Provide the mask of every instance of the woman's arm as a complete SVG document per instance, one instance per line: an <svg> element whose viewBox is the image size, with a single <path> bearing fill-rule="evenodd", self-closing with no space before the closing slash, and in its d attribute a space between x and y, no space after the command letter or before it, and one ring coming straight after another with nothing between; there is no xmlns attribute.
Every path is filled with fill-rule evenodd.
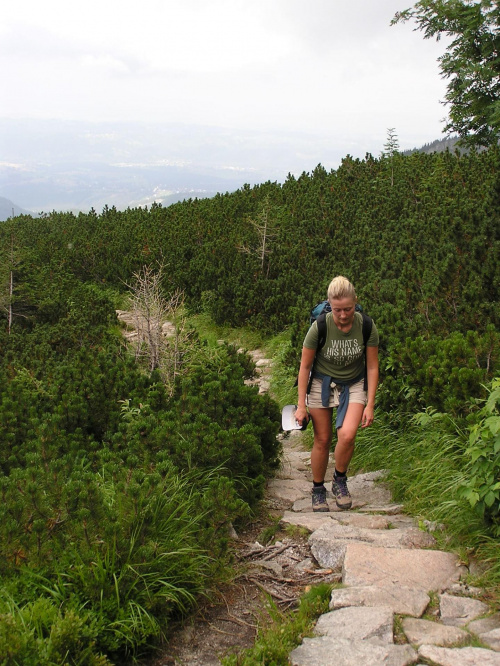
<svg viewBox="0 0 500 666"><path fill-rule="evenodd" d="M298 405L296 413L296 420L300 423L302 423L304 418L307 418L306 400L306 396L309 377L316 353L316 350L303 347L302 352L301 363L298 378Z"/></svg>
<svg viewBox="0 0 500 666"><path fill-rule="evenodd" d="M378 347L366 347L367 380L368 384L367 397L367 404L363 413L361 423L362 427L366 427L372 424L374 419L375 396L378 384L379 376L378 351Z"/></svg>

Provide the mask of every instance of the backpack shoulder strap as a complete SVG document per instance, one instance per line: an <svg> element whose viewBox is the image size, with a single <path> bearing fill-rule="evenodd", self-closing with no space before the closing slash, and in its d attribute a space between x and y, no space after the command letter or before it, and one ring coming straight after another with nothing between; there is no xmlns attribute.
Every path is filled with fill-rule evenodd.
<svg viewBox="0 0 500 666"><path fill-rule="evenodd" d="M318 338L316 354L320 351L325 344L326 340L327 333L326 318L326 312L321 313L317 318Z"/></svg>
<svg viewBox="0 0 500 666"><path fill-rule="evenodd" d="M362 312L362 330L363 342L365 349L371 334L373 321L369 316Z"/></svg>
<svg viewBox="0 0 500 666"><path fill-rule="evenodd" d="M373 321L369 316L362 312L362 332L364 348L365 364L364 391L367 391L368 383L367 376L366 353L366 349L367 343L370 337L372 329Z"/></svg>

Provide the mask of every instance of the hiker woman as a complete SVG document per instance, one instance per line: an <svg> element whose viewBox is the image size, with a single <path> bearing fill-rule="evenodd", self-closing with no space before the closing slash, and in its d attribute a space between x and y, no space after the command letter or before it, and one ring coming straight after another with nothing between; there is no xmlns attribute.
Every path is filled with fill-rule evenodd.
<svg viewBox="0 0 500 666"><path fill-rule="evenodd" d="M353 503L347 485L347 470L353 454L356 435L359 424L362 428L372 425L374 418L374 406L379 374L378 363L378 332L371 319L355 309L357 300L354 286L344 276L336 276L328 286L328 301L332 312L327 313L320 331L318 320L314 321L304 340L298 382L298 405L295 415L296 420L300 423L310 415L313 423L314 441L311 457L311 467L313 476L312 503L313 511L329 511L324 483L332 440L332 427L333 407L337 408L336 419L337 442L335 448L335 469L332 485L332 492L340 509L350 509ZM319 338L324 338L324 343L318 351Z"/></svg>

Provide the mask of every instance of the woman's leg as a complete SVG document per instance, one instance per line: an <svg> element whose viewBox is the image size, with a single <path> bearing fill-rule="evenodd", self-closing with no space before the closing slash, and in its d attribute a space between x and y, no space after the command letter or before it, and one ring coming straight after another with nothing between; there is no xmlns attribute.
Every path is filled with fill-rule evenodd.
<svg viewBox="0 0 500 666"><path fill-rule="evenodd" d="M364 404L350 402L346 413L342 427L337 430L337 443L335 449L335 468L340 472L346 472L353 455L356 435L359 427L364 409Z"/></svg>
<svg viewBox="0 0 500 666"><path fill-rule="evenodd" d="M342 510L347 510L351 508L352 504L352 499L347 486L347 478L346 473L354 452L354 446L357 430L360 424L364 408L364 404L350 402L342 425L337 431L337 443L335 449L335 469L334 478L332 482L332 493L335 497L337 506Z"/></svg>
<svg viewBox="0 0 500 666"><path fill-rule="evenodd" d="M313 448L311 454L311 468L314 482L319 483L324 481L329 459L329 453L332 440L332 418L333 408L308 408L313 422L314 438Z"/></svg>

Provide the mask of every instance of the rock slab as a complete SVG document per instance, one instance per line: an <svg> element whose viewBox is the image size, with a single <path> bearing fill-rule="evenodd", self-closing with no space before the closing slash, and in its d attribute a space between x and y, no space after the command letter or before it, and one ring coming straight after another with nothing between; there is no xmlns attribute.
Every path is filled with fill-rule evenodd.
<svg viewBox="0 0 500 666"><path fill-rule="evenodd" d="M310 494L310 485L307 481L300 479L272 479L267 483L267 488L270 495L280 499L292 502L302 498L307 494L309 497L309 503L311 503Z"/></svg>
<svg viewBox="0 0 500 666"><path fill-rule="evenodd" d="M315 628L315 634L342 638L354 641L375 639L384 644L393 644L393 612L387 607L347 607L324 614L319 618Z"/></svg>
<svg viewBox="0 0 500 666"><path fill-rule="evenodd" d="M500 613L496 613L485 618L473 621L468 624L467 629L477 635L480 635L491 631L496 629L500 629Z"/></svg>
<svg viewBox="0 0 500 666"><path fill-rule="evenodd" d="M388 584L383 587L371 586L365 586L334 589L331 595L330 610L352 606L364 606L368 607L381 606L389 608L393 613L419 617L425 612L430 600L428 594L420 588L410 588Z"/></svg>
<svg viewBox="0 0 500 666"><path fill-rule="evenodd" d="M281 520L281 523L285 525L292 525L302 527L311 532L317 530L324 525L336 522L336 518L327 512L318 512L298 513L291 511L285 511Z"/></svg>
<svg viewBox="0 0 500 666"><path fill-rule="evenodd" d="M343 584L355 586L364 585L376 585L382 587L386 585L397 585L413 588L420 588L426 591L443 591L451 584L459 579L462 573L457 556L450 553L432 550L386 548L378 547L352 542L346 546L343 568Z"/></svg>
<svg viewBox="0 0 500 666"><path fill-rule="evenodd" d="M500 652L500 629L494 629L489 632L483 633L480 637L482 642L487 645L491 649Z"/></svg>
<svg viewBox="0 0 500 666"><path fill-rule="evenodd" d="M460 643L465 643L469 637L469 633L457 627L445 626L437 622L427 620L412 618L404 618L402 622L404 632L409 642L414 645L421 645L425 644L445 647L454 646Z"/></svg>
<svg viewBox="0 0 500 666"><path fill-rule="evenodd" d="M446 648L427 645L422 645L419 649L418 653L419 657L426 659L439 666L500 666L500 654L486 649L470 647L462 648Z"/></svg>
<svg viewBox="0 0 500 666"><path fill-rule="evenodd" d="M358 542L385 548L420 548L433 546L436 540L430 535L415 528L399 529L371 529L359 527L352 525L343 525L331 520L322 524L311 535L309 539L309 545L314 556L320 565L325 568L340 569L343 565L346 549L349 543Z"/></svg>
<svg viewBox="0 0 500 666"><path fill-rule="evenodd" d="M482 615L484 615L489 611L489 607L481 601L474 599L446 594L442 594L439 598L441 620L443 624L453 626L464 626Z"/></svg>
<svg viewBox="0 0 500 666"><path fill-rule="evenodd" d="M383 646L369 641L351 641L324 636L311 639L305 638L301 646L292 651L290 655L291 666L408 666L417 662L417 653L410 645L387 645Z"/></svg>

